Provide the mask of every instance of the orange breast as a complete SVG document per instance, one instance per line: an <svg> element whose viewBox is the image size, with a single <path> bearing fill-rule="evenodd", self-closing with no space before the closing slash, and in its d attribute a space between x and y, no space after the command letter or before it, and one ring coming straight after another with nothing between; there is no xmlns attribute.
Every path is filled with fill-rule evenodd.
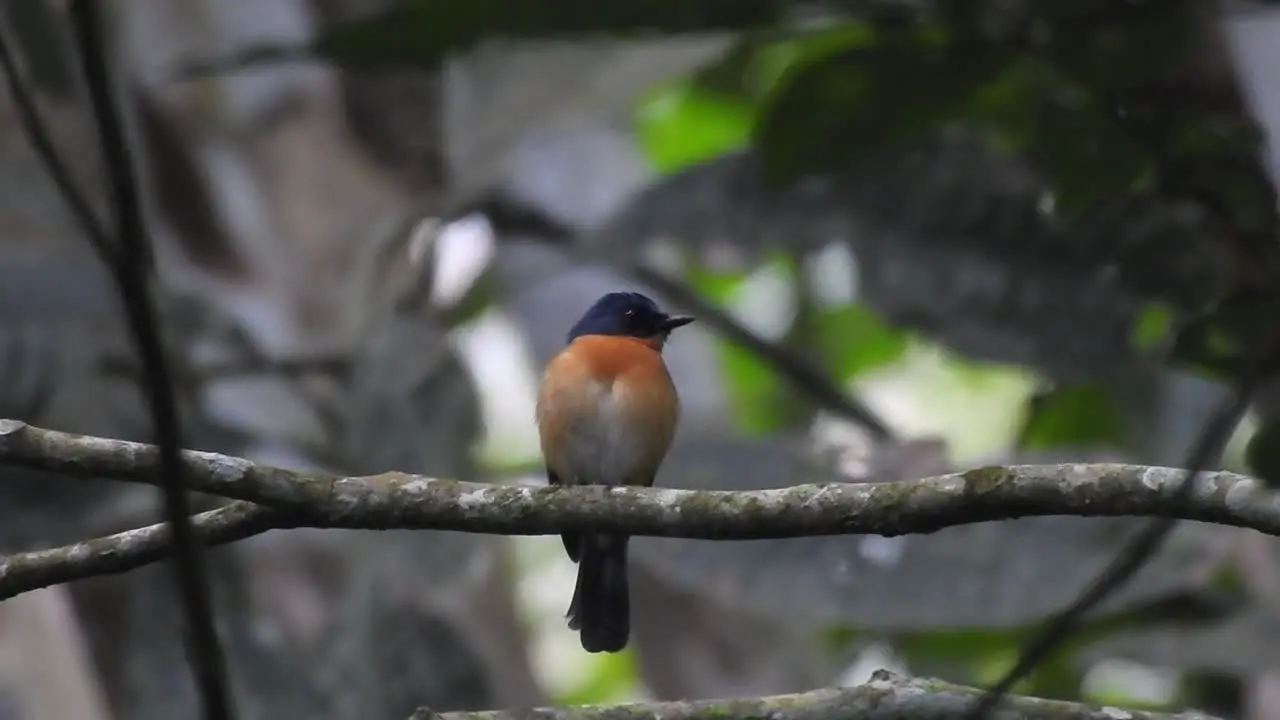
<svg viewBox="0 0 1280 720"><path fill-rule="evenodd" d="M659 353L640 339L584 335L549 362L538 394L537 415L544 459L565 483L651 484L672 440L678 416L678 400L673 383Z"/></svg>

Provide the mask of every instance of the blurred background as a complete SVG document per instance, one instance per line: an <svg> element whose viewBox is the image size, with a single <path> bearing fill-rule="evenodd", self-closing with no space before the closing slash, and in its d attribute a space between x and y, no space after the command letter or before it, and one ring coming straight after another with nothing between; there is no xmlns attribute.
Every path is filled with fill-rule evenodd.
<svg viewBox="0 0 1280 720"><path fill-rule="evenodd" d="M677 443L657 482L668 487L746 489L825 481L890 482L989 463L1119 461L1177 466L1238 368L1233 342L1272 325L1276 306L1255 300L1273 286L1276 149L1265 140L1280 118L1280 10L1273 3L1096 1L622 3L341 0L134 0L108 3L116 83L141 173L189 444L277 465L358 474L395 470L494 483L543 483L532 411L537 378L574 320L602 292L637 288L701 321L673 337L666 354L685 407ZM981 685L1010 667L1029 628L1070 601L1143 523L1134 519L1034 518L897 538L862 536L729 543L643 538L632 541L634 642L619 656L587 656L562 621L575 577L557 537L493 537L431 532L279 531L209 553L216 608L242 718L406 718L420 704L439 710L773 694L864 680L879 667ZM1084 631L1018 691L1143 708L1196 706L1230 718L1280 718L1280 555L1270 537L1186 522L1138 578L1091 616ZM111 285L23 133L6 92L0 104L0 415L66 431L148 441L134 358ZM155 566L23 595L0 604L0 718L190 718L196 710L169 568ZM0 541L5 552L46 547L156 521L155 490L0 468ZM102 203L100 167L62 0L7 0L0 21L48 125L85 191ZM1274 431L1280 393L1261 394L1219 465L1269 479L1280 474Z"/></svg>

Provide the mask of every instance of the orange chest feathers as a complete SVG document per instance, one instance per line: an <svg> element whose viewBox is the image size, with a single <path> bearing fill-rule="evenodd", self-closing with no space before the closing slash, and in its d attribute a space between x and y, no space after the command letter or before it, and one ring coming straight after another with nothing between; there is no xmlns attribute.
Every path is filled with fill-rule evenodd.
<svg viewBox="0 0 1280 720"><path fill-rule="evenodd" d="M640 340L603 336L582 336L549 362L538 393L537 416L544 459L566 483L651 484L673 438L679 411L676 389L658 351Z"/></svg>

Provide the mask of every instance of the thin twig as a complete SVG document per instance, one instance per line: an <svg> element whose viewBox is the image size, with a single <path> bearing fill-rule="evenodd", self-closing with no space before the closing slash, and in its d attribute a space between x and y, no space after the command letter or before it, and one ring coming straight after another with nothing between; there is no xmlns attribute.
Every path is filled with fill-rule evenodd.
<svg viewBox="0 0 1280 720"><path fill-rule="evenodd" d="M892 441L895 434L872 410L856 398L836 387L825 375L814 368L803 359L780 344L770 342L750 331L713 303L705 299L685 284L667 277L653 269L639 264L631 264L620 268L636 279L664 295L678 307L698 317L699 321L716 330L730 342L741 346L762 360L814 402L825 409L855 423L865 429L876 441Z"/></svg>
<svg viewBox="0 0 1280 720"><path fill-rule="evenodd" d="M0 558L0 600L45 587L95 577L121 573L162 560L172 554L172 538L167 521L55 548L13 554ZM285 515L253 503L235 502L223 507L193 516L190 521L196 536L205 546L227 544L275 529L297 527Z"/></svg>
<svg viewBox="0 0 1280 720"><path fill-rule="evenodd" d="M317 374L341 378L350 372L351 360L345 355L322 356L278 359L255 357L232 360L193 363L187 372L192 383L205 383L251 376L277 376L285 378L296 378ZM143 374L130 358L116 357L105 357L98 365L100 371L107 375L132 381L142 380Z"/></svg>
<svg viewBox="0 0 1280 720"><path fill-rule="evenodd" d="M112 98L98 0L74 0L71 5L71 19L79 50L79 57L98 133L116 221L116 257L112 267L126 318L148 381L146 394L158 447L165 513L174 542L175 566L187 627L189 653L206 720L221 720L233 717L223 654L215 628L212 606L206 585L203 559L190 520L183 479L184 467L180 453L183 443L174 389L150 291L151 258L138 187L123 127Z"/></svg>
<svg viewBox="0 0 1280 720"><path fill-rule="evenodd" d="M45 166L57 188L93 247L103 261L109 264L113 262L114 251L107 231L92 209L87 197L77 188L70 171L53 144L34 99L34 95L26 85L17 69L13 53L3 33L0 33L0 69L3 73L16 108L19 122L30 143Z"/></svg>
<svg viewBox="0 0 1280 720"><path fill-rule="evenodd" d="M617 256L591 252L587 249L606 244L594 241L576 242L573 230L539 209L506 197L485 196L444 213L451 219L472 212L479 212L487 218L497 234L526 234L583 258L609 266L664 295L673 303L697 317L700 322L716 330L727 340L744 348L768 364L782 377L817 405L862 427L877 441L894 440L894 432L870 408L834 384L823 374L786 348L756 335L719 307L703 298L693 289L642 264L627 261Z"/></svg>
<svg viewBox="0 0 1280 720"><path fill-rule="evenodd" d="M1180 514L1175 510L1170 516L1155 519L1123 548L1112 563L1065 609L1050 619L1021 651L1012 668L980 697L965 716L965 720L980 720L989 716L1008 692L1052 654L1090 612L1137 574L1143 565L1155 555L1176 526ZM1233 431L1248 410L1250 398L1262 382L1275 351L1275 339L1263 347L1229 397L1225 398L1208 420L1184 462L1185 475L1177 486L1174 501L1180 507L1192 504L1196 480L1221 454Z"/></svg>

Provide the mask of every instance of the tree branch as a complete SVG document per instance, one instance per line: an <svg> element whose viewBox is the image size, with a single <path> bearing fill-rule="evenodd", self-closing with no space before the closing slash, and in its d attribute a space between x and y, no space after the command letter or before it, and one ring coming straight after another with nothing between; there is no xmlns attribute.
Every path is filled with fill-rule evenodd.
<svg viewBox="0 0 1280 720"><path fill-rule="evenodd" d="M0 601L26 592L81 579L125 572L170 557L172 537L167 522L152 525L50 549L19 553L0 557ZM221 508L191 516L193 535L204 545L226 544L271 530L301 526L286 515L253 503L235 502Z"/></svg>
<svg viewBox="0 0 1280 720"><path fill-rule="evenodd" d="M228 684L225 657L216 631L213 607L207 590L205 566L189 520L188 500L183 490L181 450L184 444L173 383L151 291L153 256L145 225L140 188L135 174L122 120L112 94L100 0L72 0L69 11L92 116L96 127L114 219L115 248L108 263L117 287L123 313L146 380L144 396L150 411L161 469L156 485L162 490L163 508L173 539L175 579L186 625L184 637L205 720L225 720L234 716Z"/></svg>
<svg viewBox="0 0 1280 720"><path fill-rule="evenodd" d="M1155 519L1139 534L1131 539L1108 567L1064 610L1051 617L1023 648L1013 666L979 698L964 720L980 720L989 716L1004 696L1062 644L1090 612L1134 577L1149 560L1154 557L1175 528L1177 520L1185 515L1179 508L1195 502L1196 482L1209 465L1217 462L1231 435L1248 409L1251 396L1263 379L1262 371L1274 354L1275 340L1271 340L1229 397L1225 398L1204 425L1196 441L1187 453L1185 476L1178 479L1171 499L1175 506L1166 516Z"/></svg>
<svg viewBox="0 0 1280 720"><path fill-rule="evenodd" d="M798 390L819 406L858 425L876 441L889 441L895 439L895 433L870 407L832 381L820 370L784 346L764 339L741 324L713 302L705 299L689 286L641 263L619 264L614 266L666 296L673 303L720 333L725 339L746 349L772 367L775 372L792 383Z"/></svg>
<svg viewBox="0 0 1280 720"><path fill-rule="evenodd" d="M421 707L409 720L659 720L709 720L723 718L742 720L855 720L912 720L960 718L980 690L931 679L916 679L899 676L885 670L877 670L867 683L856 687L823 689L802 693L759 698L705 701L685 701L609 706L542 708L530 710L436 713ZM1083 704L1021 696L1010 696L1005 699L1005 717L1074 720L1209 720L1210 716L1195 712L1175 714L1124 710L1113 707L1093 707Z"/></svg>
<svg viewBox="0 0 1280 720"><path fill-rule="evenodd" d="M958 525L1045 515L1173 517L1252 529L1280 537L1280 495L1250 477L1228 472L1205 473L1193 486L1186 504L1177 495L1183 471L1172 468L1116 464L987 467L924 479L895 482L807 484L757 491L714 491L602 486L555 487L508 486L430 478L394 472L365 477L345 477L315 472L294 472L215 453L183 451L188 489L265 505L288 516L295 525L360 529L414 528L510 535L544 535L575 531L619 532L633 535L728 540L873 533L888 536L931 532ZM157 485L161 466L154 445L71 434L34 427L20 421L0 420L0 465L22 466L82 478L106 478Z"/></svg>

